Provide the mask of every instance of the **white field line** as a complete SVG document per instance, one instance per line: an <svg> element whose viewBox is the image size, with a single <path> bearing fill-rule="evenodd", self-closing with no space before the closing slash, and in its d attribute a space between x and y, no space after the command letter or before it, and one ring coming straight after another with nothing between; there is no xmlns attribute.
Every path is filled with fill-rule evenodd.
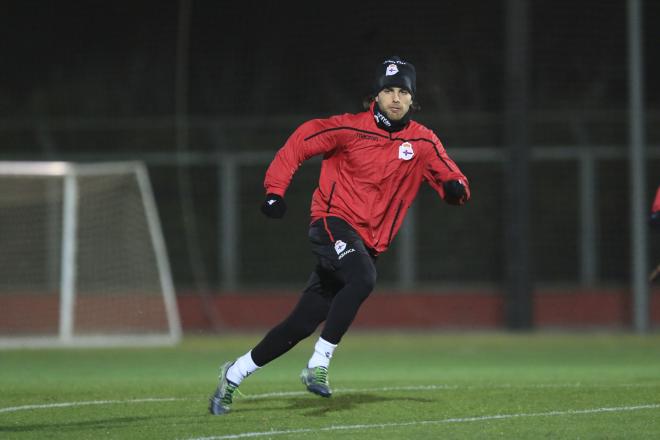
<svg viewBox="0 0 660 440"><path fill-rule="evenodd" d="M447 390L503 389L524 389L565 388L623 387L628 388L653 386L653 384L595 384L567 383L565 384L511 384L462 386L446 384L410 386L368 388L358 389L353 388L335 389L335 393L343 393L350 394L370 392L422 391ZM125 404L193 400L199 399L166 397L164 398L148 398L121 400L101 400L66 402L46 404L34 404L10 407L0 408L0 414L20 411L100 405ZM243 399L254 400L276 397L306 396L310 393L306 391L290 391L288 392L273 392L241 396Z"/></svg>
<svg viewBox="0 0 660 440"><path fill-rule="evenodd" d="M660 408L660 404L641 404L643 405L616 407L608 407L577 410L562 410L534 413L502 414L480 416L460 418L451 418L435 420L403 422L395 423L371 424L341 425L334 425L312 429L300 429L245 432L245 433L205 437L196 437L187 440L223 440L249 438L264 437L268 437L291 434L302 434L337 431L361 430L394 428L411 426L477 422L493 420L501 420L530 417L544 417L567 416L613 412L622 412L655 409Z"/></svg>
<svg viewBox="0 0 660 440"><path fill-rule="evenodd" d="M370 392L413 391L454 390L506 389L536 389L569 388L626 388L647 387L655 385L647 383L641 384L594 384L572 383L567 383L563 384L519 384L479 385L453 385L447 384L429 385L407 386L372 388L357 389L349 388L340 388L334 389L334 393L346 393L348 394ZM258 399L274 397L284 397L310 395L308 391L289 391L287 392L274 392L258 394L243 395L242 398L247 399Z"/></svg>
<svg viewBox="0 0 660 440"><path fill-rule="evenodd" d="M423 391L440 390L444 389L449 390L459 389L460 387L453 385L421 385L419 386L384 387L378 388L369 388L361 389L343 388L334 389L334 393L344 393L349 394L369 392L411 391ZM274 392L258 394L243 395L242 398L247 399L260 399L274 397L281 397L302 396L309 395L309 391L292 391L288 392Z"/></svg>
<svg viewBox="0 0 660 440"><path fill-rule="evenodd" d="M0 408L0 413L5 413L29 410L40 409L62 408L83 406L98 405L125 404L137 403L160 402L182 400L186 399L172 398L142 398L140 399L118 400L99 400L89 401L67 402L47 404L37 404Z"/></svg>

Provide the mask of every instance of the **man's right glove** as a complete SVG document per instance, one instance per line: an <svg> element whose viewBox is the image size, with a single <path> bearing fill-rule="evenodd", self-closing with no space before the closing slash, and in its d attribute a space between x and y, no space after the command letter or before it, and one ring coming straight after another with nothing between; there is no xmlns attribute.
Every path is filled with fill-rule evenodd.
<svg viewBox="0 0 660 440"><path fill-rule="evenodd" d="M276 194L269 193L261 206L262 213L269 217L278 219L283 217L286 211L286 204L283 198Z"/></svg>
<svg viewBox="0 0 660 440"><path fill-rule="evenodd" d="M454 205L463 205L467 201L469 197L466 188L462 182L458 180L450 180L443 183L444 195L444 200L448 203Z"/></svg>

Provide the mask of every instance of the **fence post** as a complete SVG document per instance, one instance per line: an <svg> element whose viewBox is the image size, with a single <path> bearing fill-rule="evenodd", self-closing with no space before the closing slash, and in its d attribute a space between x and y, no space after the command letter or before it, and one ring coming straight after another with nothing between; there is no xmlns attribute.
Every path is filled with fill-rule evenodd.
<svg viewBox="0 0 660 440"><path fill-rule="evenodd" d="M595 214L596 208L596 186L595 157L591 148L586 146L579 149L579 175L580 195L579 199L580 219L580 281L582 285L591 287L595 284L597 277L597 259L596 238L599 225Z"/></svg>
<svg viewBox="0 0 660 440"><path fill-rule="evenodd" d="M400 233L400 247L398 253L398 265L399 269L398 276L398 284L401 289L408 290L413 288L416 280L416 229L417 217L414 203L409 210L402 226Z"/></svg>
<svg viewBox="0 0 660 440"><path fill-rule="evenodd" d="M629 83L629 151L631 204L630 213L631 241L631 280L634 302L634 327L637 332L642 333L649 330L649 288L647 279L648 267L648 251L646 221L649 212L646 204L645 188L646 174L644 128L644 91L642 37L642 0L628 0L628 49L629 57L628 61Z"/></svg>
<svg viewBox="0 0 660 440"><path fill-rule="evenodd" d="M234 157L229 154L222 154L220 158L218 169L218 179L220 199L218 203L218 220L220 224L220 232L218 240L218 252L220 264L219 272L222 280L221 285L224 290L235 290L238 286L238 274L239 266L238 243L239 227L238 218L237 195L239 188L238 176L236 171L237 163Z"/></svg>

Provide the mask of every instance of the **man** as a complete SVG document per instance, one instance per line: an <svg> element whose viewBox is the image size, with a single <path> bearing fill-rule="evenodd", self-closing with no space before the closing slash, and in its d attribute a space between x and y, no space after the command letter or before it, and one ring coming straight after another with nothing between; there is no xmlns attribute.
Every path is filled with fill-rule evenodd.
<svg viewBox="0 0 660 440"><path fill-rule="evenodd" d="M294 347L301 340L309 336L325 321L322 331L307 365L302 371L301 379L308 391L328 398L332 394L328 380L328 367L334 351L356 315L361 304L373 290L376 279L375 258L390 246L422 182L426 181L447 203L462 206L470 197L468 180L448 156L436 135L429 129L411 119L412 111L419 108L416 101L416 70L412 64L394 56L379 65L371 94L365 102L366 111L356 114L346 114L308 121L297 128L277 154L267 170L264 183L267 196L260 210L268 217L281 218L286 210L284 196L294 174L302 162L316 155L323 155L319 184L312 197L309 236L313 253L318 257L318 265L311 275L298 303L287 318L268 332L254 348L234 361L225 363L221 368L218 387L210 400L209 411L216 416L230 411L233 394L244 378Z"/></svg>

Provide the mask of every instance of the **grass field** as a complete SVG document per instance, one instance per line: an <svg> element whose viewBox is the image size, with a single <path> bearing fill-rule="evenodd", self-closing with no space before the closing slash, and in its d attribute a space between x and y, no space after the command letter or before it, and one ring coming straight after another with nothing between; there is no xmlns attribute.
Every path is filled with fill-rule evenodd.
<svg viewBox="0 0 660 440"><path fill-rule="evenodd" d="M232 413L223 417L207 415L207 401L216 384L217 367L223 361L243 353L259 340L260 334L188 339L176 348L126 349L25 350L0 351L0 439L241 439L339 439L564 438L577 439L660 438L660 334L644 337L622 334L383 333L349 333L337 351L329 375L335 394L326 400L305 392L297 376L309 356L315 336L246 380L240 388L245 395L235 400Z"/></svg>

